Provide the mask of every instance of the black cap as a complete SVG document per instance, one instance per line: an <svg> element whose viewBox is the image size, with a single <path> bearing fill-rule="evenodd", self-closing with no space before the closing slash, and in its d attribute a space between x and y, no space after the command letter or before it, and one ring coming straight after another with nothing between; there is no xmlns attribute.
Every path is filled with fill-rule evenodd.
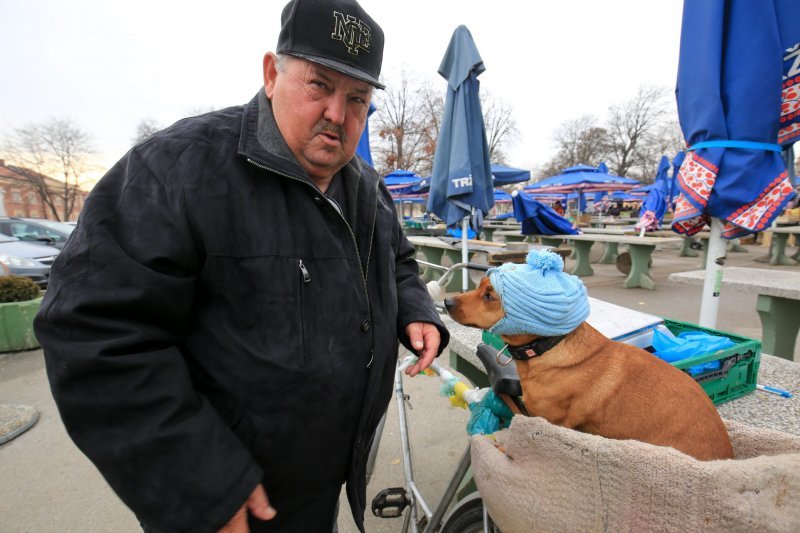
<svg viewBox="0 0 800 533"><path fill-rule="evenodd" d="M281 17L281 27L276 52L306 59L368 83L380 89L385 88L378 80L381 68L384 40L383 31L355 0L292 0L284 7Z"/></svg>

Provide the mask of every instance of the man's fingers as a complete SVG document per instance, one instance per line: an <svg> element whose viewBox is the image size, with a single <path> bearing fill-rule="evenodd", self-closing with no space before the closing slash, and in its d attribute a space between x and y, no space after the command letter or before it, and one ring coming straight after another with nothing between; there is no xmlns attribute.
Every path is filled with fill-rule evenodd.
<svg viewBox="0 0 800 533"><path fill-rule="evenodd" d="M246 503L247 509L251 515L261 520L269 520L275 517L276 513L275 509L270 506L268 499L263 487L260 483L251 494Z"/></svg>
<svg viewBox="0 0 800 533"><path fill-rule="evenodd" d="M406 369L406 374L413 377L423 370L430 366L437 354L441 338L438 330L433 324L425 323L411 323L407 329L407 333L412 344L417 350L417 354L419 359L417 363ZM419 344L415 343L415 339L419 340ZM419 335L415 338L413 335Z"/></svg>

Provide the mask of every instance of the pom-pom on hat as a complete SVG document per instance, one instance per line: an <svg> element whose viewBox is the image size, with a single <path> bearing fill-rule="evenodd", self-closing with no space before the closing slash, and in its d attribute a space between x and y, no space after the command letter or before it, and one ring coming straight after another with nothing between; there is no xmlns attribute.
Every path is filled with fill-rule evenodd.
<svg viewBox="0 0 800 533"><path fill-rule="evenodd" d="M526 256L526 264L508 263L496 268L489 269L488 274L494 289L500 297L505 316L490 328L490 332L498 334L534 334L542 336L566 335L585 321L589 314L589 305L586 290L581 280L577 277L563 272L563 260L558 254L545 250L533 250Z"/></svg>

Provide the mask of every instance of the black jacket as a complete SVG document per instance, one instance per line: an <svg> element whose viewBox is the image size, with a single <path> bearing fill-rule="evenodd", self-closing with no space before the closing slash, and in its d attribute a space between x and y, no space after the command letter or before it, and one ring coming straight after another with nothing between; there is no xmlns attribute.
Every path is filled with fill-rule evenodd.
<svg viewBox="0 0 800 533"><path fill-rule="evenodd" d="M166 531L214 531L228 520L262 479L268 494L276 503L285 494L339 486L345 481L355 521L361 526L365 504L365 459L374 430L389 401L399 340L408 347L404 326L414 321L435 322L442 335L442 349L449 338L418 275L413 248L402 233L389 193L375 172L356 157L342 171L352 225L347 223L296 162L278 131L262 90L249 104L183 120L136 146L102 178L88 198L74 234L52 268L50 284L35 324L45 355L52 391L69 434L145 524Z"/></svg>

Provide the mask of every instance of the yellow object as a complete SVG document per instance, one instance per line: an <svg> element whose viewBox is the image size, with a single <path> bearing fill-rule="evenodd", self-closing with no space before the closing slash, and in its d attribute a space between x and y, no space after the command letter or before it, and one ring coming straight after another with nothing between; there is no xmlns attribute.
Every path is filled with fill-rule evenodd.
<svg viewBox="0 0 800 533"><path fill-rule="evenodd" d="M461 382L457 382L454 386L454 395L449 398L450 403L455 407L460 407L466 410L467 404L463 398L464 392L471 389L468 386Z"/></svg>
<svg viewBox="0 0 800 533"><path fill-rule="evenodd" d="M425 375L431 377L435 377L436 375L434 371L429 367L424 370L421 372Z"/></svg>

